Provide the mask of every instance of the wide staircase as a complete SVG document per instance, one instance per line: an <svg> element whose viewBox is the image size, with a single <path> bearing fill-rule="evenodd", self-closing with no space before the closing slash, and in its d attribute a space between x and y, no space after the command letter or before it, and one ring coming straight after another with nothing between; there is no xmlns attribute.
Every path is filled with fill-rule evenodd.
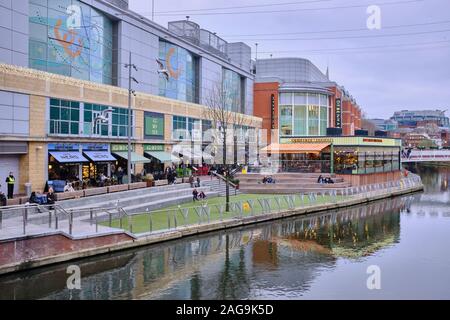
<svg viewBox="0 0 450 320"><path fill-rule="evenodd" d="M149 188L128 191L84 198L64 201L57 203L66 210L74 210L95 207L106 208L121 207L128 213L139 213L156 210L173 205L181 204L192 201L192 193L193 189L186 183L173 185ZM198 192L203 191L211 196L217 195L211 191L208 186L197 188Z"/></svg>
<svg viewBox="0 0 450 320"><path fill-rule="evenodd" d="M210 188L211 192L218 195L218 196L222 197L226 196L226 185L225 181L222 180L215 177L211 180L209 176L208 179L201 181L201 186L203 187ZM237 189L230 185L229 191L231 196L242 194L242 192L238 189Z"/></svg>
<svg viewBox="0 0 450 320"><path fill-rule="evenodd" d="M320 175L320 173L278 173L270 175L276 182L273 184L263 184L263 178L268 175L256 173L251 173L249 174L238 174L236 178L240 180L240 192L248 194L282 194L305 193L314 192L312 193L317 193L351 187L351 183L343 181L343 178L337 178L336 176L328 174L321 174L325 178L329 177L335 182L332 184L321 184L317 182Z"/></svg>

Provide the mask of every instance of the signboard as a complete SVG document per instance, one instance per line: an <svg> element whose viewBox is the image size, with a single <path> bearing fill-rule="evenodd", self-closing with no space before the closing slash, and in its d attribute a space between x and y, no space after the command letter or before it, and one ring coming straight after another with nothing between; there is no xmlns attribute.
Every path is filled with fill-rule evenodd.
<svg viewBox="0 0 450 320"><path fill-rule="evenodd" d="M164 139L164 114L149 112L145 112L144 115L144 135L146 139Z"/></svg>
<svg viewBox="0 0 450 320"><path fill-rule="evenodd" d="M271 128L272 130L275 129L275 96L273 93L271 96Z"/></svg>
<svg viewBox="0 0 450 320"><path fill-rule="evenodd" d="M82 146L82 150L85 151L108 151L109 149L109 148L108 144L99 144L92 143L88 144L83 144Z"/></svg>
<svg viewBox="0 0 450 320"><path fill-rule="evenodd" d="M121 152L128 151L128 145L126 144L111 144L111 152ZM130 151L133 151L134 147L132 144L132 150Z"/></svg>
<svg viewBox="0 0 450 320"><path fill-rule="evenodd" d="M165 151L165 146L162 144L147 144L143 145L144 152L161 151Z"/></svg>
<svg viewBox="0 0 450 320"><path fill-rule="evenodd" d="M341 99L335 99L335 127L341 128L342 126L342 106Z"/></svg>
<svg viewBox="0 0 450 320"><path fill-rule="evenodd" d="M366 146L389 147L401 147L401 139L387 138L356 137L312 137L310 138L281 138L280 141L281 144L307 143L331 143L336 146Z"/></svg>
<svg viewBox="0 0 450 320"><path fill-rule="evenodd" d="M48 150L51 151L79 151L79 144L63 143L50 143L52 144L48 144Z"/></svg>

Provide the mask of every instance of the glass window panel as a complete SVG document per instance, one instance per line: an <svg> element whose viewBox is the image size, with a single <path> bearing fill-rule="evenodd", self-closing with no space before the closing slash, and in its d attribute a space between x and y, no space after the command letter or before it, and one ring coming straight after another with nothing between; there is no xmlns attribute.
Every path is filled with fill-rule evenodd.
<svg viewBox="0 0 450 320"><path fill-rule="evenodd" d="M50 119L54 119L56 120L60 119L60 108L58 107L51 106L50 109Z"/></svg>
<svg viewBox="0 0 450 320"><path fill-rule="evenodd" d="M30 40L29 43L29 48L30 58L34 59L38 59L43 61L47 59L47 44L42 42L34 41Z"/></svg>
<svg viewBox="0 0 450 320"><path fill-rule="evenodd" d="M38 70L47 71L47 63L45 60L29 59L29 64L30 68L32 68Z"/></svg>
<svg viewBox="0 0 450 320"><path fill-rule="evenodd" d="M304 93L295 93L294 96L294 105L306 105L307 103L306 98L306 94Z"/></svg>
<svg viewBox="0 0 450 320"><path fill-rule="evenodd" d="M326 95L320 95L320 105L323 106L328 106L328 96Z"/></svg>
<svg viewBox="0 0 450 320"><path fill-rule="evenodd" d="M64 120L70 120L70 109L68 108L61 107L61 119Z"/></svg>
<svg viewBox="0 0 450 320"><path fill-rule="evenodd" d="M79 121L79 110L77 109L71 109L71 120L74 121Z"/></svg>
<svg viewBox="0 0 450 320"><path fill-rule="evenodd" d="M292 103L292 93L280 93L279 98L279 104L282 105L291 105Z"/></svg>
<svg viewBox="0 0 450 320"><path fill-rule="evenodd" d="M48 33L47 26L42 24L32 23L30 22L29 26L30 34L29 33L31 43L31 39L37 40L43 42L44 45L47 46L48 37Z"/></svg>
<svg viewBox="0 0 450 320"><path fill-rule="evenodd" d="M307 127L306 110L306 106L295 106L294 109L294 135L306 135L307 133Z"/></svg>
<svg viewBox="0 0 450 320"><path fill-rule="evenodd" d="M29 9L29 21L33 23L45 25L47 25L47 10L45 6L36 5L31 3L30 2ZM30 25L30 29L31 31L31 27Z"/></svg>
<svg viewBox="0 0 450 320"><path fill-rule="evenodd" d="M317 105L321 104L319 102L319 95L317 94L308 94L308 104L311 105Z"/></svg>
<svg viewBox="0 0 450 320"><path fill-rule="evenodd" d="M71 122L70 126L71 130L70 128L70 134L77 135L79 134L79 123L75 122Z"/></svg>
<svg viewBox="0 0 450 320"><path fill-rule="evenodd" d="M60 129L60 133L63 134L69 134L69 122L67 121L62 121L59 123Z"/></svg>

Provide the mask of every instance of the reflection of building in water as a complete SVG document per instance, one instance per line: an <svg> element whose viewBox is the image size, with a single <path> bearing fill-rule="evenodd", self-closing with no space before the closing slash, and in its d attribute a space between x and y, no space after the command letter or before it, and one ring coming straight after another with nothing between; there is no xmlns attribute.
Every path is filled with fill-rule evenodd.
<svg viewBox="0 0 450 320"><path fill-rule="evenodd" d="M17 277L7 283L15 298L86 299L117 299L121 298L148 299L162 298L197 299L239 299L247 297L257 297L267 290L276 290L280 286L294 292L305 292L313 280L323 268L334 268L337 257L361 257L369 255L385 246L396 242L400 231L400 223L399 210L407 205L408 198L398 198L385 201L335 212L293 218L236 231L220 232L191 239L187 239L126 253L117 253L106 258L102 257L87 260L79 263L82 274L82 289L78 291L65 290L65 265L46 269L50 272L28 273L26 283ZM32 298L27 295L28 286L40 282L46 285L39 285ZM6 282L0 280L1 287Z"/></svg>

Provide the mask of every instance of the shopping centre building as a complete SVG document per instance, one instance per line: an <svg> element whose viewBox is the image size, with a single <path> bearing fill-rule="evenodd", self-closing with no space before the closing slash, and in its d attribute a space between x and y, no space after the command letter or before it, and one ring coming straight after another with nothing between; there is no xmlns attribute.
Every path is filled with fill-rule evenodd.
<svg viewBox="0 0 450 320"><path fill-rule="evenodd" d="M251 48L242 43L228 43L213 33L203 29L191 20L172 22L165 28L129 10L126 0L105 1L99 0L9 0L0 2L0 176L3 180L10 170L16 175L16 193L24 193L24 183L30 182L34 190L43 190L47 180L95 179L99 173L110 174L120 166L126 170L127 164L129 69L129 57L138 70L132 69L132 75L138 82L131 81L135 95L131 97L132 145L133 173L140 172L144 166L149 171L161 170L173 161L205 161L208 156L206 149L210 142L205 140L202 134L216 125L207 115L205 105L220 87L227 109L243 116L238 128L243 132L262 127L262 119L253 115L253 97L254 75L251 70ZM187 147L180 146L183 141Z"/></svg>
<svg viewBox="0 0 450 320"><path fill-rule="evenodd" d="M263 129L267 129L267 147L263 149L271 158L271 163L279 164L282 171L329 172L338 174L355 184L373 183L393 179L400 169L400 158L401 140L388 138L383 136L369 137L367 131L362 129L362 115L361 108L347 90L329 79L328 71L324 75L310 60L299 58L257 59L255 67L256 74L255 87L255 116L263 118Z"/></svg>

